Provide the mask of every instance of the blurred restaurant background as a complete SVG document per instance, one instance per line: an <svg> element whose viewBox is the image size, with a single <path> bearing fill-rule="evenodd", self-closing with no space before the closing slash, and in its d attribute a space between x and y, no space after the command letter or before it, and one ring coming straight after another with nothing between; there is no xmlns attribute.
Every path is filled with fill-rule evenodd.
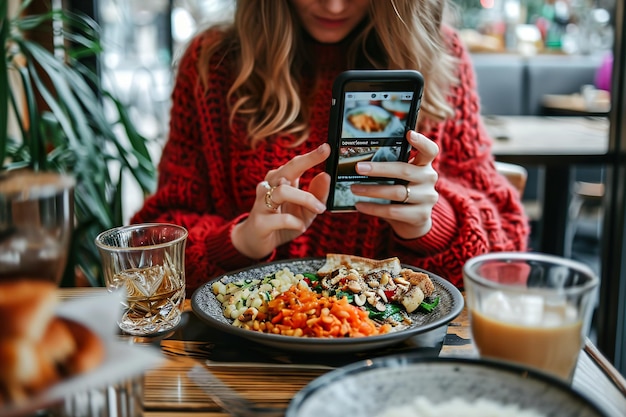
<svg viewBox="0 0 626 417"><path fill-rule="evenodd" d="M626 277L624 231L626 223L625 192L626 147L624 57L626 34L624 29L625 7L622 0L453 0L449 18L459 30L470 52L474 64L485 125L502 153L495 158L522 166L527 176L523 199L532 223L531 250L553 252L585 262L601 276L601 288L592 339L622 374L626 376ZM176 61L186 43L198 30L229 17L235 0L55 0L56 4L94 17L101 27L103 50L96 62L101 82L121 100L141 134L148 138L150 151L157 162L167 136L171 92ZM517 131L505 122L511 118L528 117L548 122L556 117L568 117L572 126L581 123L581 129L598 129L607 139L587 155L583 149L572 158L536 155L530 150L507 150ZM140 207L142 193L128 183L123 207L125 222ZM562 223L565 229L555 229L553 222L545 220L548 215ZM537 140L548 143L555 139L547 134ZM545 204L547 197L556 203ZM566 187L557 187L565 181Z"/></svg>

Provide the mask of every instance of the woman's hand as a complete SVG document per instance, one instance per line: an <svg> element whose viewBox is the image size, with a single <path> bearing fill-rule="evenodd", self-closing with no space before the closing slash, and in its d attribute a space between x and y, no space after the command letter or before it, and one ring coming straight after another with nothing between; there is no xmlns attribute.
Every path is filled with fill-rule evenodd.
<svg viewBox="0 0 626 417"><path fill-rule="evenodd" d="M248 257L255 259L260 259L270 254L276 247L292 240L306 231L317 215L323 213L326 208L325 204L328 197L330 178L327 173L320 173L313 178L307 191L299 189L299 179L308 170L326 160L330 154L330 148L328 144L323 144L315 150L303 155L297 156L284 165L266 174L265 180L257 185L255 202L247 218L233 228L231 237L233 244L238 251Z"/></svg>
<svg viewBox="0 0 626 417"><path fill-rule="evenodd" d="M435 188L438 177L438 173L432 168L432 162L440 150L436 144L424 136L414 131L408 131L407 138L412 147L417 151L417 155L407 163L401 162L359 162L356 167L357 172L362 175L397 179L406 181L406 185L374 185L356 184L351 187L352 192L357 195L387 199L404 204L381 204L361 202L357 203L356 207L359 212L383 218L389 222L398 236L405 239L413 239L423 236L430 231L432 224L431 214L439 195Z"/></svg>

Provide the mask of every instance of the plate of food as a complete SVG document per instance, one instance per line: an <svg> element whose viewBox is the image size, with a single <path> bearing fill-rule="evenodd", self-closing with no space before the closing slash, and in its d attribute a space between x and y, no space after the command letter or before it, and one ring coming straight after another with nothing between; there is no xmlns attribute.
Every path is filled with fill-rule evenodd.
<svg viewBox="0 0 626 417"><path fill-rule="evenodd" d="M340 147L339 154L337 172L338 175L358 175L355 167L357 163L371 160L378 148L370 147Z"/></svg>
<svg viewBox="0 0 626 417"><path fill-rule="evenodd" d="M52 405L57 405L65 399L69 401L76 395L95 389L106 389L108 384L113 384L141 374L146 370L159 364L164 359L158 350L149 349L120 340L116 331L119 310L122 294L105 292L61 302L56 284L32 279L0 283L0 312L4 319L0 341L0 415L10 417L30 416Z"/></svg>
<svg viewBox="0 0 626 417"><path fill-rule="evenodd" d="M324 258L314 258L283 260L245 268L220 276L197 289L192 295L191 303L194 313L208 324L226 332L266 345L290 351L326 353L353 353L389 346L446 325L461 313L464 303L462 295L456 287L442 277L415 267L402 264L398 258L378 260L343 254L329 254Z"/></svg>
<svg viewBox="0 0 626 417"><path fill-rule="evenodd" d="M286 412L286 417L339 417L356 415L366 417L418 417L422 416L439 417L457 416L558 417L574 416L583 417L601 417L606 415L598 406L563 382L553 377L519 366L497 361L465 358L431 358L415 354L382 357L353 363L329 372L313 380L294 396Z"/></svg>
<svg viewBox="0 0 626 417"><path fill-rule="evenodd" d="M351 109L346 112L344 124L344 133L341 137L387 137L399 134L401 135L403 131L403 127L398 118L392 115L391 113L379 106L373 105L366 105Z"/></svg>

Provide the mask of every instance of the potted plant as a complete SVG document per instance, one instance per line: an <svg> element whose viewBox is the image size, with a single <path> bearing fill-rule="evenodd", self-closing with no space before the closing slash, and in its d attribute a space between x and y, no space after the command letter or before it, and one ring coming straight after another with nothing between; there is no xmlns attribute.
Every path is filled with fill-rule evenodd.
<svg viewBox="0 0 626 417"><path fill-rule="evenodd" d="M33 15L26 12L32 0L18 0L18 12L9 17L8 1L0 1L0 44L4 49L4 64L0 66L0 172L18 169L30 169L36 171L51 171L70 174L75 178L74 203L75 220L68 260L62 286L74 285L76 272L81 273L93 287L103 284L99 257L93 238L100 232L122 224L122 183L130 178L137 183L144 194L151 192L155 187L156 170L147 147L148 139L138 133L122 103L100 85L97 72L84 64L83 58L97 56L102 50L99 40L99 27L92 18L60 9L52 9ZM29 32L42 30L55 40L53 51L28 36ZM14 129L8 129L9 119L13 119Z"/></svg>

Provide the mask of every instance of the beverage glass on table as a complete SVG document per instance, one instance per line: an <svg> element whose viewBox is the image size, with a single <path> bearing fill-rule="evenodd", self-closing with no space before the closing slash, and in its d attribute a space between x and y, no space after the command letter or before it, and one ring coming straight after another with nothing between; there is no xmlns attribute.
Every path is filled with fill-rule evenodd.
<svg viewBox="0 0 626 417"><path fill-rule="evenodd" d="M477 256L467 261L463 268L464 284L473 340L481 357L499 359L529 366L571 382L579 355L587 335L596 301L599 278L588 266L574 260L546 254L517 252L495 252Z"/></svg>
<svg viewBox="0 0 626 417"><path fill-rule="evenodd" d="M103 271L107 289L111 292L123 288L126 292L126 298L123 302L123 314L118 324L121 330L132 335L145 336L161 333L173 329L180 322L185 293L184 251L188 233L184 227L171 224L154 223L125 226L103 232L95 238L103 263Z"/></svg>
<svg viewBox="0 0 626 417"><path fill-rule="evenodd" d="M75 181L73 177L55 172L36 172L25 169L20 169L0 174L0 281L24 279L44 280L59 284L65 270L74 217L74 192Z"/></svg>

